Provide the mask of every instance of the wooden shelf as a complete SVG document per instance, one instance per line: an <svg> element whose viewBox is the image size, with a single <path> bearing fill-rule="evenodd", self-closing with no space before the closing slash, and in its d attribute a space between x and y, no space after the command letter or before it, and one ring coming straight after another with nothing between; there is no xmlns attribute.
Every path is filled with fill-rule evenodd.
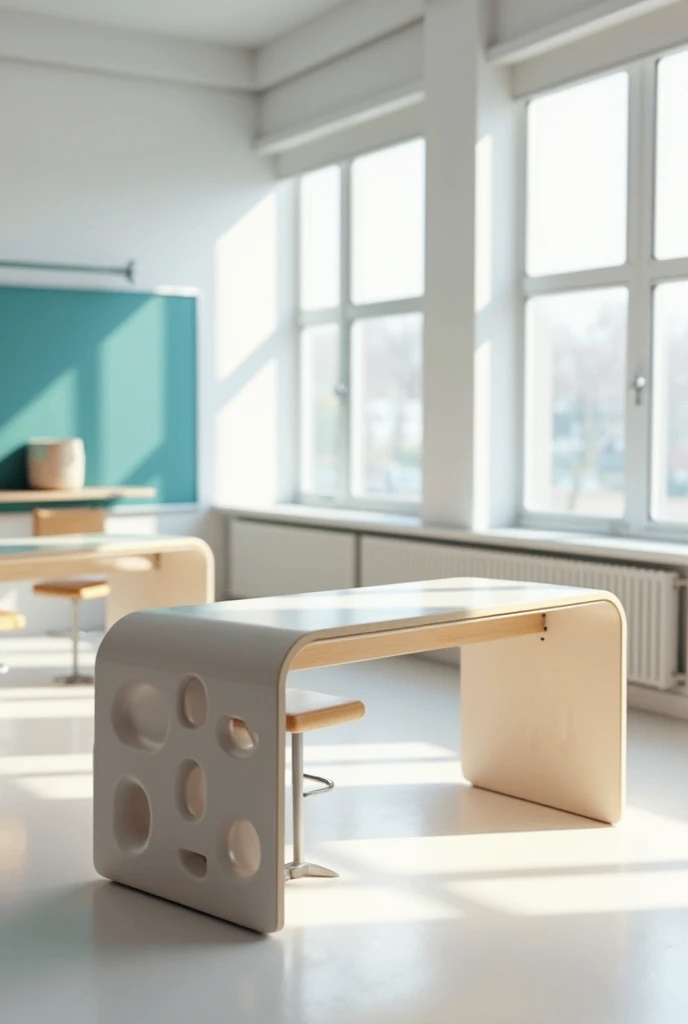
<svg viewBox="0 0 688 1024"><path fill-rule="evenodd" d="M108 502L121 499L135 499L154 498L157 490L153 487L134 486L104 487L91 486L76 490L42 490L38 489L22 490L0 490L0 505L38 505L58 503L101 502Z"/></svg>

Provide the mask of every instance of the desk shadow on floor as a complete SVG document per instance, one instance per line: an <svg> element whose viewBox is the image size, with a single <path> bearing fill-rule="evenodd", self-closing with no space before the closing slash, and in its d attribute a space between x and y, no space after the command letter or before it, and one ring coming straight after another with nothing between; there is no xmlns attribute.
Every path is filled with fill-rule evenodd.
<svg viewBox="0 0 688 1024"><path fill-rule="evenodd" d="M141 892L116 883L102 881L92 887L92 913L94 946L99 949L128 948L152 948L203 945L249 945L266 941L266 936L161 898Z"/></svg>
<svg viewBox="0 0 688 1024"><path fill-rule="evenodd" d="M307 826L310 839L316 842L347 839L372 840L506 833L593 830L613 827L601 822L523 800L470 786L465 782L456 784L424 785L371 785L336 788L334 793L312 810L308 808ZM287 843L291 842L291 823L288 817L286 831Z"/></svg>
<svg viewBox="0 0 688 1024"><path fill-rule="evenodd" d="M457 791L458 813L458 834L470 834L597 829L612 827L606 823L524 800L471 786L461 786Z"/></svg>

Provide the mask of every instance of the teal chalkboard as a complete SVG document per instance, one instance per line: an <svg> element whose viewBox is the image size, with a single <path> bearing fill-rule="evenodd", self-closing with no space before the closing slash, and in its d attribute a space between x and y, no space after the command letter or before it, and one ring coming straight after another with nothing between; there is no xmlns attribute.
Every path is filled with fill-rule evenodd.
<svg viewBox="0 0 688 1024"><path fill-rule="evenodd" d="M194 297L99 291L4 287L0 289L0 490L26 487L25 446L29 438L44 436L79 436L84 439L87 459L87 485L155 485L160 502L188 502L196 499L196 314Z"/></svg>

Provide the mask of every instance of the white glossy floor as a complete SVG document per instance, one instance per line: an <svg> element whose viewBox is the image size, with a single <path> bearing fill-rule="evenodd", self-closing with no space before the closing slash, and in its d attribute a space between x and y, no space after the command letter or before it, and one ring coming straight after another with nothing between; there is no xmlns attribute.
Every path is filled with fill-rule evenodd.
<svg viewBox="0 0 688 1024"><path fill-rule="evenodd" d="M0 650L13 671L0 679L0 1020L13 1024L119 1022L313 1024L681 1024L688 1021L688 724L633 714L630 725L629 806L623 825L613 828L470 788L462 782L457 737L459 699L453 670L411 659L301 674L298 683L362 697L370 708L364 721L307 738L307 764L337 780L337 790L306 805L310 857L340 870L340 880L294 882L288 888L286 929L266 938L98 879L91 866L91 799L92 695L88 688L58 689L48 677L68 664L66 640L2 637Z"/></svg>

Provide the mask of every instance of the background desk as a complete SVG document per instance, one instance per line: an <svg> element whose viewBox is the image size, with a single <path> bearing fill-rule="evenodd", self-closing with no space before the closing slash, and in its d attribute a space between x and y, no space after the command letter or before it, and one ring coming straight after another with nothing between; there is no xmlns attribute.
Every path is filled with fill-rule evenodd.
<svg viewBox="0 0 688 1024"><path fill-rule="evenodd" d="M39 578L45 580L93 573L106 574L112 589L106 604L108 627L125 614L142 609L208 602L214 600L214 557L206 542L194 537L156 536L137 537L95 534L32 538L20 538L0 541L0 581L13 581ZM117 569L117 560L128 556L151 557L153 568L147 572L128 572Z"/></svg>
<svg viewBox="0 0 688 1024"><path fill-rule="evenodd" d="M18 489L0 490L0 513L31 510L35 508L56 504L73 505L104 505L123 500L155 499L157 493L155 487L121 486L108 487L92 486L74 490L54 490Z"/></svg>

